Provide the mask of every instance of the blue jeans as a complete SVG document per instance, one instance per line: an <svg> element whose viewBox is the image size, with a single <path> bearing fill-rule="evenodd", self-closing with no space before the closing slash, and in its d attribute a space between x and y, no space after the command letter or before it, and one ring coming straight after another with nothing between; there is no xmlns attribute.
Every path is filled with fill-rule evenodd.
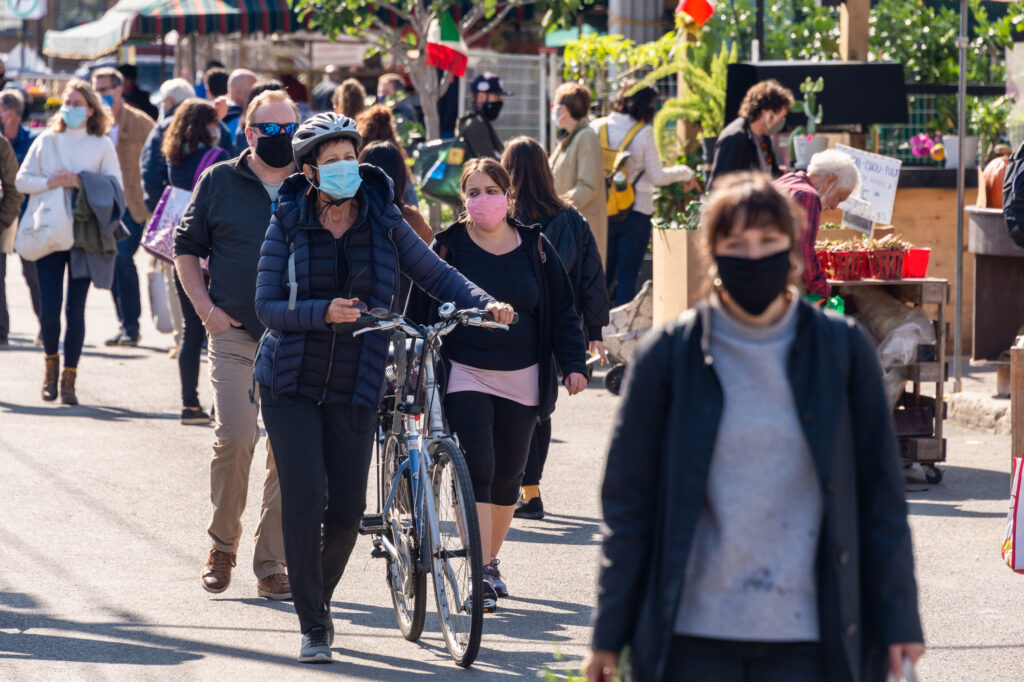
<svg viewBox="0 0 1024 682"><path fill-rule="evenodd" d="M609 222L607 261L607 282L609 289L616 284L613 306L618 306L630 302L637 294L637 280L652 233L652 216L635 211L631 211L627 218L620 222Z"/></svg>
<svg viewBox="0 0 1024 682"><path fill-rule="evenodd" d="M61 308L64 307L67 326L64 338L64 367L76 368L81 355L85 333L85 312L86 300L90 284L90 278L70 278L70 251L59 251L39 259L36 263L39 282L40 299L41 329L45 352L50 355L57 354L59 347L61 326L60 319ZM69 273L65 300L64 291L65 270Z"/></svg>
<svg viewBox="0 0 1024 682"><path fill-rule="evenodd" d="M117 243L118 251L115 264L115 275L111 290L122 331L133 335L138 333L141 310L140 289L138 273L134 263L134 256L139 247L145 226L134 221L127 210L121 219L131 236Z"/></svg>

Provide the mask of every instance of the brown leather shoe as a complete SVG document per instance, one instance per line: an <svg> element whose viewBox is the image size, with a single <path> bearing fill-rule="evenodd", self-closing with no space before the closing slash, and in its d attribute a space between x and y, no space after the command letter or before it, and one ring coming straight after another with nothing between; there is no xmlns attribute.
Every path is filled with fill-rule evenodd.
<svg viewBox="0 0 1024 682"><path fill-rule="evenodd" d="M274 600L286 600L292 598L289 579L287 575L283 573L276 573L259 580L257 584L258 592L259 596Z"/></svg>
<svg viewBox="0 0 1024 682"><path fill-rule="evenodd" d="M236 554L212 549L203 568L202 577L202 583L205 590L212 593L220 593L226 590L230 584L231 572L236 562Z"/></svg>
<svg viewBox="0 0 1024 682"><path fill-rule="evenodd" d="M60 361L59 354L48 355L44 355L45 365L45 370L44 381L42 389L42 398L46 401L54 401L58 396L58 385L59 367Z"/></svg>

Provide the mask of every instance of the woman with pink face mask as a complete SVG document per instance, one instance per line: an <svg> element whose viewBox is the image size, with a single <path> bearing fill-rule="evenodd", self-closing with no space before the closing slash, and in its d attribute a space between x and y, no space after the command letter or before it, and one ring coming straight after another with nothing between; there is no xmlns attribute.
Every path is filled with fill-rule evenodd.
<svg viewBox="0 0 1024 682"><path fill-rule="evenodd" d="M437 235L433 247L439 256L496 299L512 305L520 320L506 332L462 326L447 337L441 351L449 367L445 411L451 428L464 450L476 498L484 560L484 610L494 611L498 597L509 594L498 567L498 554L512 519L526 465L532 434L538 419L550 415L558 393L556 361L570 396L586 388L586 349L570 282L554 248L537 226L527 226L509 216L510 175L496 160L482 157L465 163L460 190L466 210L459 221ZM428 313L429 300L418 291L414 304L420 318L436 318L436 306Z"/></svg>

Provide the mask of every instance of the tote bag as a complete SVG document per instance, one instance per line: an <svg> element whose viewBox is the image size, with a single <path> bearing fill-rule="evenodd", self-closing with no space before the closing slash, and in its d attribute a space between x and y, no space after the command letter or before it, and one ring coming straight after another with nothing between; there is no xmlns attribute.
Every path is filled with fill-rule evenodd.
<svg viewBox="0 0 1024 682"><path fill-rule="evenodd" d="M427 167L420 179L421 189L424 195L430 199L457 207L461 206L461 184L462 166L467 157L467 148L461 137L443 141L429 150L430 155L436 152L433 163Z"/></svg>
<svg viewBox="0 0 1024 682"><path fill-rule="evenodd" d="M166 334L175 331L168 298L168 288L162 271L156 270L148 273L148 292L153 321L158 332Z"/></svg>
<svg viewBox="0 0 1024 682"><path fill-rule="evenodd" d="M168 262L173 262L174 232L191 200L193 192L168 185L164 190L146 228L141 244L145 250L159 259ZM193 188L203 171L211 165L213 161L220 153L220 148L208 150L201 159L193 179Z"/></svg>
<svg viewBox="0 0 1024 682"><path fill-rule="evenodd" d="M19 222L14 248L19 255L29 261L34 261L56 252L70 250L74 244L73 218L70 193L64 187L57 187L32 195ZM56 138L50 138L57 163L55 173L63 169L60 157Z"/></svg>
<svg viewBox="0 0 1024 682"><path fill-rule="evenodd" d="M1021 502L1022 471L1024 460L1018 457L1013 459L1014 467L1009 508L1004 539L1001 549L1002 557L1011 569L1019 573L1024 573L1024 519L1024 506Z"/></svg>

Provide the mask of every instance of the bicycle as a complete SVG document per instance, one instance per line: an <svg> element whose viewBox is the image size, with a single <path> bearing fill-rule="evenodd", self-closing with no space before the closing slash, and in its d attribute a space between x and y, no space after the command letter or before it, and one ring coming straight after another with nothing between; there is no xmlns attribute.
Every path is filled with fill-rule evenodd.
<svg viewBox="0 0 1024 682"><path fill-rule="evenodd" d="M372 556L387 559L386 577L399 629L407 640L416 641L423 631L426 609L426 574L431 573L440 624L448 651L457 665L468 668L474 661L480 648L484 610L473 606L483 604L482 560L475 500L469 472L456 438L447 432L435 370L442 338L461 325L507 330L507 325L494 322L490 312L477 309L457 310L451 302L439 306L440 321L432 325L419 325L398 314L382 309L364 311L354 335L391 329L392 357L384 374L390 388L378 406L377 464L379 473L377 513L363 515L359 533L374 536Z"/></svg>

